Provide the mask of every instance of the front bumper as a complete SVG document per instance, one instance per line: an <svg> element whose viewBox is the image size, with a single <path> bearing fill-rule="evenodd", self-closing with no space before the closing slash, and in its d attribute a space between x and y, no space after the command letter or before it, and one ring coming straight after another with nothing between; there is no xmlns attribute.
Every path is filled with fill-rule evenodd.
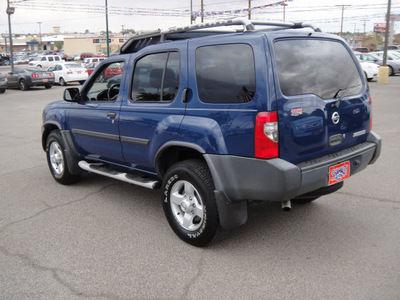
<svg viewBox="0 0 400 300"><path fill-rule="evenodd" d="M320 188L328 186L330 167L346 161L350 161L350 177L364 169L370 164L374 163L379 157L381 149L381 138L373 132L370 132L366 142L357 145L316 159L295 165L279 158L266 160L233 156L215 155L208 154L204 155L213 177L217 195L223 195L228 204L243 200L280 201L284 201L292 199L300 195L311 192Z"/></svg>

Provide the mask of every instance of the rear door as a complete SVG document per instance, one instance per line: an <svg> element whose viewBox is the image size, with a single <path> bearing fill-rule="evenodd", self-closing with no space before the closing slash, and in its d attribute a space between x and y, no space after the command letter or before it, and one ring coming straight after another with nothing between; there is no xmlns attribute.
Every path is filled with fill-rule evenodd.
<svg viewBox="0 0 400 300"><path fill-rule="evenodd" d="M361 69L355 57L351 54L351 50L340 40L304 37L288 38L276 39L271 47L274 57L279 123L280 157L293 163L309 160L318 157L344 149L366 140L369 129L370 116L369 107L369 90Z"/></svg>
<svg viewBox="0 0 400 300"><path fill-rule="evenodd" d="M133 65L129 79L130 93L126 93L121 105L120 126L120 137L123 150L123 155L127 165L133 168L154 173L154 157L156 153L164 143L177 137L185 111L186 103L182 103L182 92L187 86L187 74L186 70L187 52L187 41L182 41L163 46L163 50L149 50L134 58ZM118 73L116 69L111 71Z"/></svg>

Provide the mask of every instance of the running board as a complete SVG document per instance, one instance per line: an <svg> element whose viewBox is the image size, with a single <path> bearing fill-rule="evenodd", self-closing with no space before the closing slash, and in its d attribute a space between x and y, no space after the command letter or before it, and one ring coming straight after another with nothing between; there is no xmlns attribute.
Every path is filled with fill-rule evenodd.
<svg viewBox="0 0 400 300"><path fill-rule="evenodd" d="M79 161L78 164L81 169L115 179L136 185L151 189L156 189L160 188L160 181L145 177L137 175L120 172L109 168L101 164L95 163L91 164L85 161Z"/></svg>

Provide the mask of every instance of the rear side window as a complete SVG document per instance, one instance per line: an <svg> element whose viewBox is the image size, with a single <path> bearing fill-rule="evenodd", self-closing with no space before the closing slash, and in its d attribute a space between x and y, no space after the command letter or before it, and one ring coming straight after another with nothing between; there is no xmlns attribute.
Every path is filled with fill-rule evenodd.
<svg viewBox="0 0 400 300"><path fill-rule="evenodd" d="M196 74L198 93L201 101L208 103L242 103L251 101L255 93L255 72L254 55L251 46L246 44L228 44L226 45L217 45L201 47L196 50Z"/></svg>
<svg viewBox="0 0 400 300"><path fill-rule="evenodd" d="M275 42L274 47L281 91L285 96L291 96L305 94L315 94L324 99L331 99L340 96L354 95L360 93L362 86L362 81L357 68L351 56L345 47L339 42L323 40L301 39L295 39L291 40L283 40Z"/></svg>
<svg viewBox="0 0 400 300"><path fill-rule="evenodd" d="M138 60L136 64L133 77L132 92L131 96L133 101L170 101L174 99L179 89L180 71L180 57L178 52L166 52L162 53L150 54Z"/></svg>

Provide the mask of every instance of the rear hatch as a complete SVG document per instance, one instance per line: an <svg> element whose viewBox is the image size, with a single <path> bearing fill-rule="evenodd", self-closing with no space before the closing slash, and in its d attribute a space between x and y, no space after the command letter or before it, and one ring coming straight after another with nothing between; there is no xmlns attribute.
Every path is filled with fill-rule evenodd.
<svg viewBox="0 0 400 300"><path fill-rule="evenodd" d="M275 39L272 49L275 58L277 102L279 126L279 156L284 159L293 163L297 163L326 155L353 146L366 140L370 127L370 102L368 86L359 65L348 47L339 39L316 38L308 36L304 37Z"/></svg>

